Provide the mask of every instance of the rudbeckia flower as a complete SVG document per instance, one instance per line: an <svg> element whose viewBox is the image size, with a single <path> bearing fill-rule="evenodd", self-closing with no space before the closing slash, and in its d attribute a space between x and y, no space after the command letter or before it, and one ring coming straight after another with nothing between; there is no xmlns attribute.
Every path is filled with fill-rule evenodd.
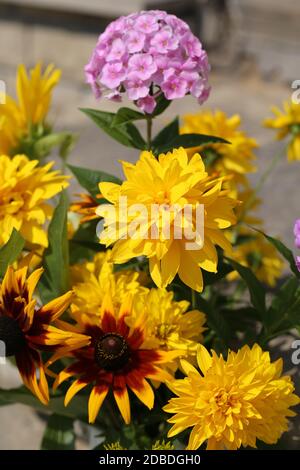
<svg viewBox="0 0 300 470"><path fill-rule="evenodd" d="M114 268L111 259L111 249L105 252L96 254L92 260L71 266L71 279L74 295L70 310L76 315L76 311L84 312L90 315L100 315L102 302L107 292L110 292L114 304L118 307L124 300L129 293L141 295L148 292L148 289L142 285L146 280L144 274L129 270L122 270L118 272L114 272Z"/></svg>
<svg viewBox="0 0 300 470"><path fill-rule="evenodd" d="M154 380L158 382L164 382L171 379L171 375L161 368L164 364L171 361L179 355L177 351L167 352L156 349L145 349L144 344L146 338L144 328L144 318L141 314L135 325L130 327L127 324L127 318L131 315L132 303L131 295L123 302L119 309L114 308L111 297L108 293L103 301L100 316L91 316L78 313L77 332L91 336L91 345L71 353L75 361L58 375L54 385L55 388L67 379L74 376L76 379L69 388L65 397L65 406L81 390L91 383L93 387L89 397L88 407L90 424L95 421L104 400L110 389L113 393L114 397L125 423L129 423L131 419L129 389L135 394L140 401L151 410L154 404L154 392L148 380Z"/></svg>
<svg viewBox="0 0 300 470"><path fill-rule="evenodd" d="M183 125L181 129L181 133L197 133L218 136L230 142L230 145L226 144L213 144L205 145L197 149L201 154L205 149L206 153L203 158L207 168L210 167L210 171L215 171L222 175L234 174L241 181L243 176L247 173L256 171L256 167L252 164L256 157L253 150L258 147L256 140L250 137L240 129L241 121L240 116L236 114L230 117L223 112L218 110L213 113L212 111L205 111L195 114L191 114L183 116ZM189 149L189 155L196 150Z"/></svg>
<svg viewBox="0 0 300 470"><path fill-rule="evenodd" d="M197 310L188 310L189 306L189 302L184 300L179 302L174 300L174 293L161 289L154 289L150 290L146 296L136 296L136 304L132 315L128 320L129 325L137 320L140 311L146 311L145 322L146 340L145 344L168 351L169 350L180 350L182 355L189 360L195 360L198 344L203 341L203 333L206 329L204 325L207 317L201 312ZM174 360L170 367L172 370L176 370L179 362Z"/></svg>
<svg viewBox="0 0 300 470"><path fill-rule="evenodd" d="M189 159L185 150L181 148L167 154L161 154L157 160L151 152L144 151L136 164L123 162L123 170L127 179L120 185L106 182L99 184L100 192L112 205L103 204L97 209L97 213L104 218L104 229L100 235L100 242L108 246L115 243L112 249L112 260L118 264L139 256L146 256L149 260L150 274L157 287L163 288L170 284L177 273L183 283L200 292L203 288L202 269L216 273L218 259L215 244L225 249L230 249L230 245L222 231L237 222L233 211L236 201L228 197L226 191L222 191L222 179L209 177L199 153Z"/></svg>
<svg viewBox="0 0 300 470"><path fill-rule="evenodd" d="M5 103L0 106L0 153L7 154L13 154L18 147L22 139L26 138L32 133L37 132L42 135L40 127L45 125L45 119L48 112L52 97L52 91L60 79L61 72L52 65L48 65L43 74L41 64L37 64L34 68L30 70L29 76L24 65L19 65L17 73L17 102L7 95Z"/></svg>
<svg viewBox="0 0 300 470"><path fill-rule="evenodd" d="M187 429L192 428L189 438L187 449L192 450L198 449L203 443L207 442L207 449L224 449L235 450L243 446L256 447L256 440L258 439L268 444L275 444L281 436L288 428L288 417L296 415L289 407L299 404L300 400L298 396L294 394L294 386L289 376L282 376L282 359L272 363L268 352L263 352L259 345L255 344L251 349L247 346L242 347L237 353L230 351L227 360L213 352L211 356L204 347L200 344L197 357L200 372L186 361L182 360L182 365L187 377L168 384L177 397L171 399L163 410L174 415L168 421L173 424L167 436L172 437Z"/></svg>
<svg viewBox="0 0 300 470"><path fill-rule="evenodd" d="M16 271L9 267L2 282L0 290L0 339L5 346L6 357L15 356L17 366L25 385L42 403L47 404L49 400L48 384L46 379L45 370L41 357L40 351L55 352L59 350L68 351L74 348L79 348L88 344L89 338L82 335L60 330L51 324L61 316L69 306L72 296L71 291L39 308L36 300L32 297L43 270L38 268L27 279L27 268L23 268Z"/></svg>
<svg viewBox="0 0 300 470"><path fill-rule="evenodd" d="M288 161L300 160L300 105L295 103L286 101L283 105L283 111L274 106L272 110L275 116L276 117L265 119L264 122L265 127L271 128L277 130L277 139L281 140L290 135L290 139L287 150Z"/></svg>
<svg viewBox="0 0 300 470"><path fill-rule="evenodd" d="M25 240L29 243L38 245L45 247L48 245L47 234L44 226L46 221L50 219L53 212L53 208L47 201L56 195L68 186L67 177L62 175L57 171L50 171L54 163L49 163L44 166L37 166L39 161L35 160L30 161L25 155L18 155L12 158L5 155L0 155L0 246L8 241L14 228L19 231Z"/></svg>
<svg viewBox="0 0 300 470"><path fill-rule="evenodd" d="M89 221L100 218L96 213L96 209L99 205L95 199L89 194L82 193L79 194L80 200L73 202L70 206L70 211L80 215L80 223L82 224ZM101 199L101 195L98 195L97 198Z"/></svg>

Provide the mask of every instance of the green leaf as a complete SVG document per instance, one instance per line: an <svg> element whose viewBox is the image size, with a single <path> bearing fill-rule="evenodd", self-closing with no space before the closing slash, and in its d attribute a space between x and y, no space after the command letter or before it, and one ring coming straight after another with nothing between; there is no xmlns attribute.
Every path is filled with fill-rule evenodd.
<svg viewBox="0 0 300 470"><path fill-rule="evenodd" d="M216 161L220 158L220 154L217 152L215 148L209 147L203 147L205 148L201 149L201 155L205 164L206 169L207 168L213 166Z"/></svg>
<svg viewBox="0 0 300 470"><path fill-rule="evenodd" d="M95 124L105 132L111 137L120 143L128 147L135 148L143 150L146 148L146 143L137 128L130 122L117 126L112 125L116 115L117 114L92 109L84 108L80 110L93 120Z"/></svg>
<svg viewBox="0 0 300 470"><path fill-rule="evenodd" d="M210 330L216 333L217 337L222 342L225 347L228 347L230 343L230 339L232 338L232 331L230 325L227 321L225 317L221 314L219 310L213 306L206 300L197 293L197 307L205 313L207 318L207 324Z"/></svg>
<svg viewBox="0 0 300 470"><path fill-rule="evenodd" d="M112 122L112 127L118 127L119 125L126 124L133 121L146 119L146 115L130 108L126 107L121 107L115 115Z"/></svg>
<svg viewBox="0 0 300 470"><path fill-rule="evenodd" d="M197 147L208 144L219 143L229 144L229 142L219 137L212 136L201 134L192 133L190 134L184 134L177 136L171 141L161 146L157 149L158 153L165 153L175 148L182 147L186 148Z"/></svg>
<svg viewBox="0 0 300 470"><path fill-rule="evenodd" d="M1 247L0 252L0 276L3 277L9 265L11 265L18 257L21 253L25 245L25 241L18 231L14 228L9 240L5 245Z"/></svg>
<svg viewBox="0 0 300 470"><path fill-rule="evenodd" d="M104 246L99 243L90 241L73 238L71 241L72 241L72 243L76 244L84 248L86 248L95 252L98 252L105 251L105 250Z"/></svg>
<svg viewBox="0 0 300 470"><path fill-rule="evenodd" d="M250 306L235 309L226 307L225 309L222 308L220 313L222 317L223 316L230 326L231 330L235 333L235 337L238 338L238 334L239 332L243 333L243 344L253 345L257 340L257 327L260 322L261 324L261 314L257 310Z"/></svg>
<svg viewBox="0 0 300 470"><path fill-rule="evenodd" d="M300 273L297 268L295 261L294 256L291 250L284 245L281 241L270 236L265 234L265 233L252 227L251 228L259 232L264 235L264 236L289 263L291 271L299 278L300 278Z"/></svg>
<svg viewBox="0 0 300 470"><path fill-rule="evenodd" d="M268 334L273 333L279 330L292 328L300 325L300 286L299 279L291 276L281 287L272 302L263 322Z"/></svg>
<svg viewBox="0 0 300 470"><path fill-rule="evenodd" d="M96 198L99 193L99 188L98 186L100 182L112 182L117 184L121 184L123 182L115 176L102 171L94 170L76 166L71 165L67 165L76 178L80 185L84 188L90 193L92 197Z"/></svg>
<svg viewBox="0 0 300 470"><path fill-rule="evenodd" d="M255 236L256 235L238 235L236 240L235 245L240 245L238 246L251 242L256 239Z"/></svg>
<svg viewBox="0 0 300 470"><path fill-rule="evenodd" d="M147 146L145 141L136 126L130 123L128 123L124 125L117 128L119 129L126 128L126 132L130 139L131 144L130 147L141 150L145 150Z"/></svg>
<svg viewBox="0 0 300 470"><path fill-rule="evenodd" d="M67 155L73 146L75 141L75 138L72 133L62 132L60 133L52 133L41 138L34 143L33 152L37 158L41 159L49 155L53 148L58 146L60 150L60 156L65 159Z"/></svg>
<svg viewBox="0 0 300 470"><path fill-rule="evenodd" d="M49 418L42 440L41 446L41 450L75 450L75 440L74 423L73 419L60 415L56 414L52 414Z"/></svg>
<svg viewBox="0 0 300 470"><path fill-rule="evenodd" d="M229 273L233 271L233 268L228 264L223 262L221 257L219 257L218 265L216 273L212 273L207 271L202 271L204 287L205 286L213 284L227 276Z"/></svg>
<svg viewBox="0 0 300 470"><path fill-rule="evenodd" d="M155 117L161 114L169 107L172 102L171 100L167 100L163 94L160 94L157 99L156 97L156 102L157 104L155 109L152 115L152 117Z"/></svg>
<svg viewBox="0 0 300 470"><path fill-rule="evenodd" d="M39 284L40 289L40 293L44 302L47 302L65 293L69 287L69 256L67 230L67 222L68 202L66 193L64 191L61 195L60 200L54 212L53 217L50 223L48 231L48 246L44 252L43 261L44 273Z"/></svg>
<svg viewBox="0 0 300 470"><path fill-rule="evenodd" d="M98 220L96 219L84 223L79 225L71 240L69 240L69 244L70 264L72 265L84 261L91 260L95 253L106 248L102 245L100 245L99 240L96 233L97 229Z"/></svg>
<svg viewBox="0 0 300 470"><path fill-rule="evenodd" d="M48 408L40 402L28 389L23 386L20 387L6 390L0 389L0 406L3 406L16 403L20 403L31 407L39 411L44 413L49 410L54 413L74 419L78 419L87 422L87 396L75 396L67 407L64 406L64 393L57 392L51 395Z"/></svg>
<svg viewBox="0 0 300 470"><path fill-rule="evenodd" d="M63 160L67 160L68 156L71 152L73 149L78 138L76 135L71 134L67 134L65 138L62 142L59 149L59 155Z"/></svg>
<svg viewBox="0 0 300 470"><path fill-rule="evenodd" d="M262 315L265 315L266 309L265 291L263 286L251 270L247 267L243 266L235 261L226 257L225 258L232 267L236 270L247 285L249 291L252 304Z"/></svg>
<svg viewBox="0 0 300 470"><path fill-rule="evenodd" d="M172 141L175 137L179 135L179 119L177 116L173 121L160 131L157 135L153 140L151 145L154 150L154 153L156 153L155 150L157 148L164 145L168 142Z"/></svg>

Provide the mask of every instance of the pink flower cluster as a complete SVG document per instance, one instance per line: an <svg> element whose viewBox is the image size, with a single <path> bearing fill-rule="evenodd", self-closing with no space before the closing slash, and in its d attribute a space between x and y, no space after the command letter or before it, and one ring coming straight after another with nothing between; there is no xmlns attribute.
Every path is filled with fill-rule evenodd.
<svg viewBox="0 0 300 470"><path fill-rule="evenodd" d="M86 80L91 86L97 98L103 95L112 100L121 101L121 96L125 91L129 99L133 101L143 112L152 113L156 106L156 97L162 93L169 100L181 98L190 93L202 104L209 97L208 74L210 69L206 53L203 49L199 39L195 37L186 23L178 18L163 11L154 10L132 14L118 19L110 24L99 38L89 63L85 67Z"/></svg>
<svg viewBox="0 0 300 470"><path fill-rule="evenodd" d="M296 247L300 249L300 219L297 219L295 222L294 227L295 245ZM296 256L296 265L299 271L300 271L300 256Z"/></svg>

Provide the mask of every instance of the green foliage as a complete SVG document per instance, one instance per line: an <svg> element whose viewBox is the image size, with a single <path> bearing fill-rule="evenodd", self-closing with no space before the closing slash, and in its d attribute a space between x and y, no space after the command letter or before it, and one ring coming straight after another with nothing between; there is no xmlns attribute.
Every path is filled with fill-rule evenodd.
<svg viewBox="0 0 300 470"><path fill-rule="evenodd" d="M98 220L93 220L80 225L69 242L69 246L70 262L71 265L82 261L91 259L95 254L95 252L103 251L105 247L99 243L96 233L97 228Z"/></svg>
<svg viewBox="0 0 300 470"><path fill-rule="evenodd" d="M75 450L75 440L74 423L73 419L68 417L56 414L52 414L49 418L42 440L41 446L41 450Z"/></svg>
<svg viewBox="0 0 300 470"><path fill-rule="evenodd" d="M12 155L21 154L25 154L28 158L43 161L48 156L49 156L53 149L58 148L59 156L65 160L73 148L76 141L76 136L69 132L65 132L53 133L51 127L47 125L39 123L30 127L28 134L21 139L17 147L13 149Z"/></svg>
<svg viewBox="0 0 300 470"><path fill-rule="evenodd" d="M73 134L65 132L61 132L59 133L52 133L41 138L34 143L33 148L33 155L37 157L40 161L41 160L50 154L54 147L58 147L59 151L60 158L66 159L66 158L72 149L75 143L76 138Z"/></svg>
<svg viewBox="0 0 300 470"><path fill-rule="evenodd" d="M105 132L111 137L123 145L129 147L142 150L146 149L146 143L137 128L133 125L131 121L128 121L119 125L113 125L117 114L92 109L82 108L81 111L91 118L96 125Z"/></svg>
<svg viewBox="0 0 300 470"><path fill-rule="evenodd" d="M39 284L40 294L44 302L48 302L54 298L63 294L69 289L69 255L68 244L67 223L68 201L66 193L64 191L61 195L60 200L54 212L53 217L50 223L48 231L48 246L44 252L43 261L44 272Z"/></svg>
<svg viewBox="0 0 300 470"><path fill-rule="evenodd" d="M164 143L157 148L156 151L157 154L161 153L165 153L172 150L172 149L181 147L188 148L197 147L208 144L219 143L229 144L230 143L221 138L202 134L190 133L192 134L184 134L178 135L169 141Z"/></svg>
<svg viewBox="0 0 300 470"><path fill-rule="evenodd" d="M300 327L300 284L299 279L290 276L281 287L274 297L270 306L266 314L263 319L264 331L262 335L263 341L266 342L274 337L287 332L292 329Z"/></svg>
<svg viewBox="0 0 300 470"><path fill-rule="evenodd" d="M159 149L163 146L164 146L166 142L169 142L173 140L174 136L178 136L179 134L179 119L177 116L173 121L160 131L157 135L152 141L152 146L154 153L159 153Z"/></svg>
<svg viewBox="0 0 300 470"><path fill-rule="evenodd" d="M0 277L4 276L8 266L12 264L20 255L25 245L25 241L22 237L19 232L14 229L13 230L9 240L5 245L0 248Z"/></svg>
<svg viewBox="0 0 300 470"><path fill-rule="evenodd" d="M248 288L252 304L261 314L263 316L266 311L266 294L265 290L263 286L252 271L247 267L243 266L235 261L229 258L225 258L228 262L239 274L246 284Z"/></svg>
<svg viewBox="0 0 300 470"><path fill-rule="evenodd" d="M276 249L286 260L289 264L290 268L292 272L296 277L300 278L300 273L297 268L295 261L294 256L291 250L284 245L281 241L270 236L265 234L265 233L260 231L264 236Z"/></svg>
<svg viewBox="0 0 300 470"><path fill-rule="evenodd" d="M214 284L223 279L231 272L235 269L229 264L224 262L222 255L217 256L219 259L216 273L212 273L207 271L202 271L203 279L204 286L208 286Z"/></svg>
<svg viewBox="0 0 300 470"><path fill-rule="evenodd" d="M0 406L11 405L9 404L18 403L33 407L40 412L44 413L50 410L55 414L73 419L77 419L86 422L87 420L87 407L86 396L78 395L74 397L68 407L64 407L64 393L59 392L51 394L49 408L44 405L23 386L6 390L0 389Z"/></svg>
<svg viewBox="0 0 300 470"><path fill-rule="evenodd" d="M118 178L103 171L93 170L81 167L70 165L68 167L74 175L81 186L87 190L92 197L96 198L99 193L99 183L104 181L107 182L112 182L117 184L121 184L121 180Z"/></svg>
<svg viewBox="0 0 300 470"><path fill-rule="evenodd" d="M142 120L146 119L146 115L130 108L125 107L121 107L115 115L113 120L112 123L112 127L116 127L138 120Z"/></svg>
<svg viewBox="0 0 300 470"><path fill-rule="evenodd" d="M161 114L169 107L172 102L172 101L166 99L164 95L162 94L157 97L156 100L157 105L152 115L152 117L156 117Z"/></svg>
<svg viewBox="0 0 300 470"><path fill-rule="evenodd" d="M209 300L204 299L201 295L197 294L197 307L206 314L207 318L207 324L212 334L216 336L218 340L218 349L222 352L226 351L230 344L230 342L233 336L231 328L229 323L225 317L221 312L216 302L216 296L210 296Z"/></svg>

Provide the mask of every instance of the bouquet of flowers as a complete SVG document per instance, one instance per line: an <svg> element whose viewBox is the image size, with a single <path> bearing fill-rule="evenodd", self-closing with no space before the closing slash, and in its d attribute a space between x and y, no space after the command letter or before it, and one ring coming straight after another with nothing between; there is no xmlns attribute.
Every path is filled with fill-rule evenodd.
<svg viewBox="0 0 300 470"><path fill-rule="evenodd" d="M290 376L283 374L283 360L270 357L270 341L284 333L300 330L300 262L280 240L265 234L262 221L254 213L261 202L258 194L275 161L261 178L257 187L252 187L247 175L255 170L256 141L242 130L240 116L209 110L176 118L153 136L153 122L175 100L191 95L202 105L209 97L209 64L206 52L185 22L162 11L146 11L120 18L110 24L100 36L85 71L86 79L97 99L108 99L121 103L125 97L132 102L132 107L120 107L116 113L90 109L81 109L101 130L137 154L135 163L121 161L124 180L106 173L72 165L68 159L75 140L69 132L55 132L47 119L53 89L59 80L60 72L50 65L44 70L39 63L28 73L22 64L17 73L17 102L8 96L0 109L0 333L1 357L12 361L20 371L24 386L10 390L0 390L0 405L19 402L47 412L47 424L41 447L45 449L73 449L75 444L74 422L91 423L98 429L98 449L231 449L275 445L289 426L289 418L295 415L293 408L300 403ZM266 120L265 125L277 129L279 138L290 136L288 155L290 160L300 160L300 105L286 103L284 112L275 109L275 118ZM63 163L61 170L53 170L54 162L44 162L56 147ZM83 189L75 199L67 192L71 174ZM295 224L296 246L300 248L300 224Z"/></svg>

